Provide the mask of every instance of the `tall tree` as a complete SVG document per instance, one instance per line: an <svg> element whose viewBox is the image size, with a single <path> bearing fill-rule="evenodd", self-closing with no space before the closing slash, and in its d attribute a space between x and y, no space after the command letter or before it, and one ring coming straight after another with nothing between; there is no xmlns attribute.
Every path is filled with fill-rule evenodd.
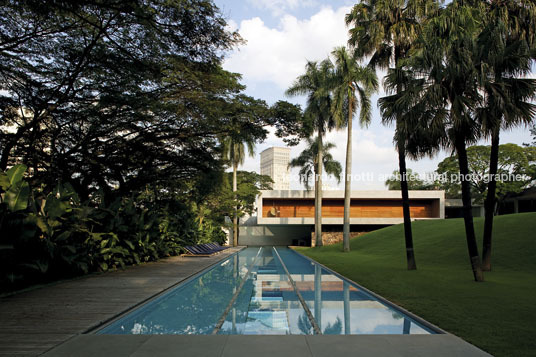
<svg viewBox="0 0 536 357"><path fill-rule="evenodd" d="M230 162L233 169L232 188L234 198L232 199L237 200L237 178L238 166L243 164L246 156L246 148L252 158L255 153L254 149L255 147L255 143L252 139L247 137L227 136L222 140L224 157ZM239 227L238 222L238 203L235 201L233 217L233 246L238 246L238 231Z"/></svg>
<svg viewBox="0 0 536 357"><path fill-rule="evenodd" d="M240 90L237 75L223 71L220 66L222 52L236 44L236 35L225 30L225 22L212 2L193 0L174 2L154 0L144 2L111 0L106 2L5 1L0 9L1 22L0 27L0 107L3 126L0 130L0 167L4 168L17 162L23 162L30 166L33 180L51 187L58 181L69 181L84 200L96 190L101 189L109 202L112 191L127 194L148 184L165 180L174 185L203 171L219 169L216 134L222 131L223 122L209 110L218 102L226 100Z"/></svg>
<svg viewBox="0 0 536 357"><path fill-rule="evenodd" d="M374 71L369 67L363 67L358 64L356 59L343 46L335 49L331 52L335 59L334 94L334 117L339 127L347 126L347 146L346 151L345 174L344 214L343 227L343 250L346 252L350 251L350 221L351 187L352 145L352 127L353 117L360 106L359 121L362 127L370 125L371 115L371 104L370 97L373 91L377 90L378 84L377 77Z"/></svg>
<svg viewBox="0 0 536 357"><path fill-rule="evenodd" d="M430 20L423 33L421 49L411 58L411 69L420 79L424 84L420 89L424 91L423 97L427 106L436 108L439 117L443 119L448 139L447 146L456 151L458 158L460 178L461 179L464 220L469 257L475 281L484 281L473 222L471 195L470 175L467 151L467 145L476 142L481 134L479 124L474 116L473 109L481 99L478 87L478 74L476 70L476 40L483 8L465 2L455 0L446 7L440 15Z"/></svg>
<svg viewBox="0 0 536 357"><path fill-rule="evenodd" d="M536 4L531 1L491 1L486 3L487 7L483 21L484 25L478 38L479 68L482 75L480 83L483 94L482 103L476 113L487 136L491 138L491 154L489 158L489 180L485 205L485 218L483 238L482 267L485 272L491 270L491 256L493 221L496 203L496 194L497 184L496 175L498 171L500 132L501 128L509 128L519 125L526 125L531 123L536 112L536 107L531 101L536 93L536 80L524 78L531 70L535 52L530 52L534 45L534 38L536 30Z"/></svg>
<svg viewBox="0 0 536 357"><path fill-rule="evenodd" d="M237 95L233 100L224 106L226 121L225 127L228 129L220 140L222 145L224 159L228 161L233 169L233 191L235 195L234 199L237 200L236 194L237 188L237 174L238 166L243 164L246 156L246 150L253 158L255 143L259 140L263 140L266 136L266 130L263 125L271 115L270 111L264 101L255 99L244 95ZM238 200L235 206L233 218L233 245L238 246Z"/></svg>
<svg viewBox="0 0 536 357"><path fill-rule="evenodd" d="M315 241L317 246L323 246L322 237L322 165L317 164L323 162L323 138L327 131L332 130L335 126L335 122L332 113L332 102L331 85L333 74L333 66L330 60L326 60L319 63L309 61L306 65L304 74L298 77L286 92L288 96L307 95L307 101L306 108L304 112L305 121L310 122L317 132L318 149L317 154L317 163L315 179Z"/></svg>
<svg viewBox="0 0 536 357"><path fill-rule="evenodd" d="M397 66L400 60L406 57L413 43L420 32L421 24L425 18L436 11L438 7L437 2L432 0L366 0L354 5L350 13L346 15L346 25L351 26L349 44L355 49L355 53L358 58L370 57L369 67L386 69L393 64ZM406 149L404 145L404 140L396 140L399 160L399 171L401 175L401 184L406 250L408 270L416 270L416 263L412 237L408 187L406 177ZM401 123L401 118L396 118L397 128Z"/></svg>
<svg viewBox="0 0 536 357"><path fill-rule="evenodd" d="M299 156L291 160L288 167L299 167L300 181L308 191L310 188L310 179L315 177L316 173L319 146L317 138L306 138L307 143L307 147L301 152ZM335 147L335 144L328 142L324 144L323 149L324 153L322 157L323 161L323 165L322 166L327 175L333 175L340 183L340 178L342 170L341 164L333 158L329 151Z"/></svg>

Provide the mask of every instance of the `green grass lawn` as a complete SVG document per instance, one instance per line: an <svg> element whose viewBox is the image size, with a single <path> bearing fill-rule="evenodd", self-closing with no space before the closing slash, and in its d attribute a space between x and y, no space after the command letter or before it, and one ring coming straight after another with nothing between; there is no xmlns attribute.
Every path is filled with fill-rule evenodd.
<svg viewBox="0 0 536 357"><path fill-rule="evenodd" d="M406 271L403 225L398 225L378 230L351 240L351 253L342 253L342 244L313 248L296 248L301 252L425 319L496 356L535 356L536 350L536 212L495 217L492 262L492 272L485 272L485 283L474 283L469 260L463 223L462 219L427 221L417 221L413 223L414 242L418 271ZM483 219L477 218L475 224L480 250L483 225Z"/></svg>

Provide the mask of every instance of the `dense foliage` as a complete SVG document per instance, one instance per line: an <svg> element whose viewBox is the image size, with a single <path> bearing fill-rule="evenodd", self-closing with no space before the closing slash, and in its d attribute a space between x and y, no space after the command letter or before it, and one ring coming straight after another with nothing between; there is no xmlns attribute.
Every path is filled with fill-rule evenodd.
<svg viewBox="0 0 536 357"><path fill-rule="evenodd" d="M0 169L6 173L2 176L1 239L2 268L0 279L13 283L75 274L145 261L180 252L181 246L204 241L224 241L223 216L206 215L206 201L229 188L224 173L230 164L223 154L222 143L226 137L240 138L245 135L253 144L262 141L267 135L267 126L276 126L278 135L290 139L302 136L301 107L280 101L271 108L263 101L244 95L239 74L227 72L220 67L225 52L242 42L238 34L225 30L226 23L215 4L203 0L85 1L81 2L14 0L4 2L0 10L0 133ZM224 203L212 211L230 215Z"/></svg>
<svg viewBox="0 0 536 357"><path fill-rule="evenodd" d="M536 178L536 152L534 147L523 147L513 144L504 144L499 146L498 175L496 196L499 204L507 194L515 194L530 186ZM491 152L491 146L476 145L467 148L467 152L470 174L471 193L476 202L481 203L483 202L487 192L489 179L489 163ZM451 180L450 177L456 177L458 170L458 157L454 154L439 162L437 170L438 176L444 175L445 179L438 183L438 187L445 190L447 198L461 198L461 189L460 182L455 180Z"/></svg>

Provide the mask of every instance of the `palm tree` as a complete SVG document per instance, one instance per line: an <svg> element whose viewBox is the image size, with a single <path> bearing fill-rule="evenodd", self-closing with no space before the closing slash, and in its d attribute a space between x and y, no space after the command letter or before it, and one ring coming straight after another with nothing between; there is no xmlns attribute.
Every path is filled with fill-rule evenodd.
<svg viewBox="0 0 536 357"><path fill-rule="evenodd" d="M237 181L237 172L238 166L243 164L246 156L246 148L252 158L255 153L255 141L250 137L241 137L237 135L230 135L222 138L223 153L223 157L230 162L233 168L233 186L234 198L236 201ZM233 246L238 246L238 207L236 204L233 217Z"/></svg>
<svg viewBox="0 0 536 357"><path fill-rule="evenodd" d="M298 77L286 92L288 96L307 95L307 101L304 113L305 120L310 121L317 132L318 151L317 152L317 163L323 162L323 138L326 132L335 127L335 123L331 112L332 104L332 98L330 88L333 76L333 66L330 60L326 60L319 63L310 61L306 63L306 73ZM322 217L321 213L322 201L322 165L318 165L316 169L315 184L315 241L317 246L322 246Z"/></svg>
<svg viewBox="0 0 536 357"><path fill-rule="evenodd" d="M534 3L528 2L521 4L515 1L493 1L488 4L486 24L478 39L480 60L481 86L484 101L482 106L477 110L477 116L486 135L491 138L490 174L485 202L485 218L483 238L482 269L486 271L491 270L491 255L493 220L496 202L496 176L498 167L499 149L499 135L501 127L509 128L521 124L530 124L535 114L535 105L529 102L536 92L536 83L535 79L518 78L530 73L533 60L531 56L530 49L534 44L533 34L525 30L535 27L536 7Z"/></svg>
<svg viewBox="0 0 536 357"><path fill-rule="evenodd" d="M345 172L344 220L343 225L343 249L346 253L350 251L350 219L351 185L352 147L352 125L353 117L359 105L361 109L359 119L361 126L369 126L371 118L371 105L370 96L378 87L377 77L375 73L371 68L359 66L355 58L349 54L346 47L342 46L334 49L332 53L335 59L334 106L333 110L335 119L339 127L347 125L347 142ZM357 91L359 98L355 95Z"/></svg>
<svg viewBox="0 0 536 357"><path fill-rule="evenodd" d="M468 5L461 1L453 0L438 17L431 19L423 34L421 46L408 62L409 72L413 72L422 85L416 86L421 92L418 96L422 104L431 109L425 113L435 113L444 123L448 147L456 151L458 158L461 182L465 229L469 255L475 281L483 281L483 277L474 228L472 212L469 169L467 155L467 145L476 142L480 137L480 126L474 116L473 109L481 99L478 86L478 74L476 70L477 57L476 42L482 11L480 7Z"/></svg>
<svg viewBox="0 0 536 357"><path fill-rule="evenodd" d="M353 27L349 29L350 35L349 44L354 48L356 57L361 58L370 57L369 64L371 68L387 69L392 63L396 67L401 59L405 58L419 34L423 20L438 9L438 3L434 0L364 0L358 4L354 5L350 13L346 15L346 24ZM405 141L396 139L399 163L399 171L401 175L401 184L406 251L408 270L416 270L416 264L413 246L406 166L406 149L404 145ZM395 121L397 127L403 124L398 116ZM397 130L399 136L403 131Z"/></svg>
<svg viewBox="0 0 536 357"><path fill-rule="evenodd" d="M318 152L319 142L317 138L307 138L307 147L301 152L299 156L291 160L288 167L300 167L300 181L309 191L310 187L309 183L311 178L316 176L316 169L318 166ZM329 152L332 148L337 147L332 143L328 142L323 144L323 167L327 175L333 175L340 183L340 178L342 171L342 167L340 163L334 159Z"/></svg>

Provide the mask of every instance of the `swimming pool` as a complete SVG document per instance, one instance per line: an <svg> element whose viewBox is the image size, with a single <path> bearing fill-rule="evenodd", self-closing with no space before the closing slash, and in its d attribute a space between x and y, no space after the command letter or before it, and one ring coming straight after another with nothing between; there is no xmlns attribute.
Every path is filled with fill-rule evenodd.
<svg viewBox="0 0 536 357"><path fill-rule="evenodd" d="M189 280L100 329L97 334L235 334L274 335L297 334L307 335L316 334L435 334L434 330L375 297L349 281L290 249L283 247L258 247L244 249Z"/></svg>

